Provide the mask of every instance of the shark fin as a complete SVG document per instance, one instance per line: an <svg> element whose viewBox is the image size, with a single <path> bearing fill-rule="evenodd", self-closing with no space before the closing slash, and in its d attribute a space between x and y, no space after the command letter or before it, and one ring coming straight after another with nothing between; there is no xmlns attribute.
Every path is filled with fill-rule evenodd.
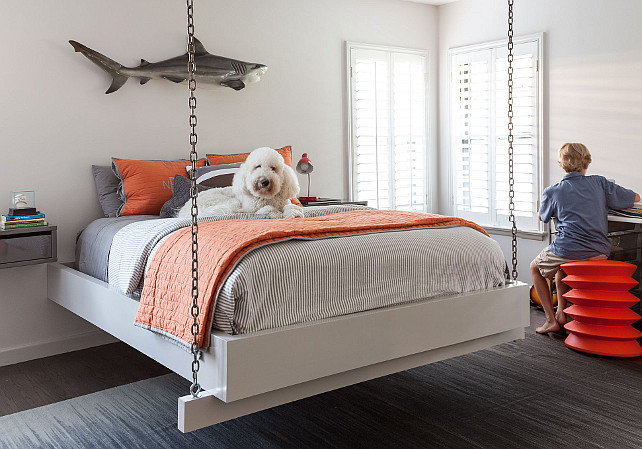
<svg viewBox="0 0 642 449"><path fill-rule="evenodd" d="M163 76L164 79L171 81L175 83L180 83L184 81L185 81L185 79L181 77L175 77L167 76Z"/></svg>
<svg viewBox="0 0 642 449"><path fill-rule="evenodd" d="M209 53L205 48L201 42L195 37L194 38L194 45L195 55L197 56L201 56L209 54Z"/></svg>
<svg viewBox="0 0 642 449"><path fill-rule="evenodd" d="M71 40L69 42L77 53L78 51L95 64L97 65L111 75L113 79L110 88L106 91L106 95L117 90L124 85L129 76L119 73L123 66L115 61L75 41Z"/></svg>
<svg viewBox="0 0 642 449"><path fill-rule="evenodd" d="M127 76L116 73L112 73L112 75L113 79L111 84L107 91L104 93L108 94L114 92L124 85L128 78Z"/></svg>
<svg viewBox="0 0 642 449"><path fill-rule="evenodd" d="M140 85L143 85L147 83L151 78L149 77L140 77ZM150 64L149 62L144 59L141 58L141 62L139 66L140 67L144 67Z"/></svg>
<svg viewBox="0 0 642 449"><path fill-rule="evenodd" d="M224 81L220 83L221 85L222 86L231 88L237 91L242 89L245 88L245 84L240 80L237 79L235 80Z"/></svg>

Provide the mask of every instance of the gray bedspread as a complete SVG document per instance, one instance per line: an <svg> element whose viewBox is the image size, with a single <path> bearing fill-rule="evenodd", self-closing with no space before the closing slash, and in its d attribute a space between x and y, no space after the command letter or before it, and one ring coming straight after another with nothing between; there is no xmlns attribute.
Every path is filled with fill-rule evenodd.
<svg viewBox="0 0 642 449"><path fill-rule="evenodd" d="M105 282L109 282L108 264L113 241L117 233L126 226L133 223L152 220L158 221L152 228L166 229L168 225L176 229L190 222L174 218L162 219L154 215L135 215L121 217L97 219L90 223L79 235L76 242L76 261L78 270ZM330 206L328 207L310 207L305 209L307 216L314 216L364 208L363 206ZM143 247L139 250L132 250L126 255L136 259L143 258L143 268L150 251L143 253L144 246L150 243L147 239L130 239L126 242L138 248L143 240ZM231 219L263 219L268 217L254 214L235 214L234 216L205 218L204 220ZM122 292L134 293L139 285L139 278L133 288L119 288ZM148 234L149 230L134 227L129 230L133 232L143 233L143 237ZM121 259L120 263L127 264L126 260Z"/></svg>
<svg viewBox="0 0 642 449"><path fill-rule="evenodd" d="M213 320L213 328L232 334L246 333L338 316L383 307L494 287L503 284L505 260L497 242L474 229L464 226L447 227L385 232L310 240L287 240L257 248L241 259L227 278L218 293ZM128 294L135 293L141 287L146 267L161 242L175 230L189 225L190 220L142 216L123 219L100 219L90 225L79 240L79 270L109 282L110 286ZM362 208L358 206L305 207L306 217ZM244 215L236 217L214 217L208 219L251 218L264 218Z"/></svg>

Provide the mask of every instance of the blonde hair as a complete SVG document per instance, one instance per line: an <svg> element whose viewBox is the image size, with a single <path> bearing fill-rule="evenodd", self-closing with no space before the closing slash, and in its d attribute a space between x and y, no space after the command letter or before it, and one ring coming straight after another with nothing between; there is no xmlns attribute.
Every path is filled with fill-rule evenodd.
<svg viewBox="0 0 642 449"><path fill-rule="evenodd" d="M561 168L567 173L574 172L580 172L585 169L587 169L592 160L590 152L584 144L580 143L564 143L559 150L559 158L558 162Z"/></svg>

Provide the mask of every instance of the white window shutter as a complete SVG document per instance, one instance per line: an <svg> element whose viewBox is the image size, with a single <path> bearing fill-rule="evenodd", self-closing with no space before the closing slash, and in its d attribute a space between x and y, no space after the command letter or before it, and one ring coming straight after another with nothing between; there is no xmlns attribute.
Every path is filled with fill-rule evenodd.
<svg viewBox="0 0 642 449"><path fill-rule="evenodd" d="M537 85L537 45L531 42L516 46L513 64L513 149L514 211L518 227L535 231L539 226L537 219L537 202L539 198L538 145L538 108ZM498 49L496 57L496 166L497 220L505 223L508 219L509 188L508 161L508 66L506 49Z"/></svg>
<svg viewBox="0 0 642 449"><path fill-rule="evenodd" d="M352 71L354 80L353 103L354 137L356 150L354 155L356 165L355 182L357 189L357 201L367 201L371 205L382 208L388 208L390 199L389 186L389 149L390 145L389 118L389 112L390 106L388 81L389 65L386 57L378 52L368 51L355 58Z"/></svg>
<svg viewBox="0 0 642 449"><path fill-rule="evenodd" d="M453 98L457 106L453 109L455 126L453 151L455 156L454 176L456 189L455 194L456 213L474 221L480 221L490 213L491 189L489 172L491 165L490 143L491 131L489 120L491 111L490 52L485 52L472 56L470 55L456 59L453 65Z"/></svg>
<svg viewBox="0 0 642 449"><path fill-rule="evenodd" d="M380 49L364 48L353 46L348 48L350 53L351 81L350 99L352 117L351 132L353 167L353 188L355 200L367 200L369 205L379 208L425 211L427 207L426 156L427 141L426 136L426 63L424 55Z"/></svg>
<svg viewBox="0 0 642 449"><path fill-rule="evenodd" d="M425 59L419 55L393 54L393 95L394 99L393 112L394 144L393 153L395 204L395 209L421 211L426 210L425 156L426 142Z"/></svg>
<svg viewBox="0 0 642 449"><path fill-rule="evenodd" d="M508 218L509 188L508 159L508 123L507 52L505 45L495 44L451 51L451 131L453 159L453 206L455 214L487 226L500 227L511 227ZM517 43L514 47L513 98L513 136L514 210L519 230L540 231L536 207L540 195L539 100L540 92L536 67L539 56L539 41L535 39Z"/></svg>

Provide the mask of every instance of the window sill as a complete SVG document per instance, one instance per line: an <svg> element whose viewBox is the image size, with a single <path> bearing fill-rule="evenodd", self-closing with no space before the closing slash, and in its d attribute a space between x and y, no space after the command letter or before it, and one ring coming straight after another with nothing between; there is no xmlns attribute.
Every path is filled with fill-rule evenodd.
<svg viewBox="0 0 642 449"><path fill-rule="evenodd" d="M517 233L518 238L543 241L548 235L548 233L543 231L522 231L518 230ZM512 230L508 228L500 228L488 226L482 226L487 233L492 235L512 236Z"/></svg>

